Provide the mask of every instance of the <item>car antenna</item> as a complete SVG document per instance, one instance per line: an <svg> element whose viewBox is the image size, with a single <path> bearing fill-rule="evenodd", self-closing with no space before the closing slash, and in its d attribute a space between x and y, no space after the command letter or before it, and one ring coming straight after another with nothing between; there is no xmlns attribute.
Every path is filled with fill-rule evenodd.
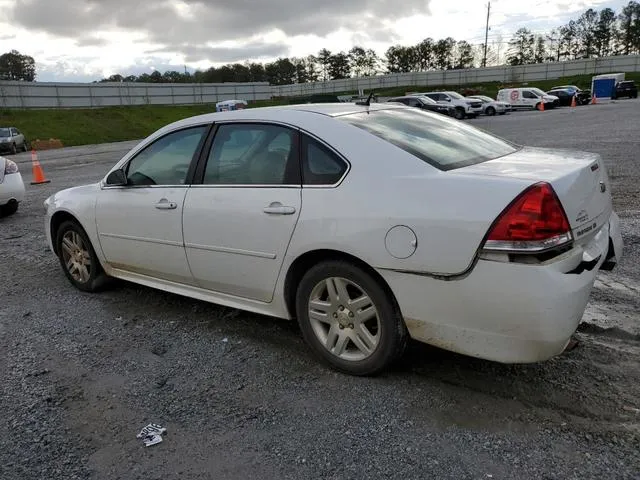
<svg viewBox="0 0 640 480"><path fill-rule="evenodd" d="M363 101L361 100L356 101L356 105L369 106L374 95L374 91L371 91L371 92L367 98L367 99Z"/></svg>

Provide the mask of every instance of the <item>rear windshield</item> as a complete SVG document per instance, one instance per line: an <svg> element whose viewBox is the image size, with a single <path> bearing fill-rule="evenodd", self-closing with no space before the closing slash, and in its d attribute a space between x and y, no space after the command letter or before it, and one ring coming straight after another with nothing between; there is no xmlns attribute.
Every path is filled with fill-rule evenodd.
<svg viewBox="0 0 640 480"><path fill-rule="evenodd" d="M445 171L479 163L515 152L518 148L517 146L462 122L436 114L422 111L418 109L406 109L402 108L366 112L343 115L335 118L351 124L387 141L439 169Z"/></svg>

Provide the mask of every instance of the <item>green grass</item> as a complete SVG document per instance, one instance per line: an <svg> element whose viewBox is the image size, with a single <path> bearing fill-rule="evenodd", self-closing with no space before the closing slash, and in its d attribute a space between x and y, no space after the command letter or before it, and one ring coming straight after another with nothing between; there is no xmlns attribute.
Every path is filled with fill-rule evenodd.
<svg viewBox="0 0 640 480"><path fill-rule="evenodd" d="M29 141L53 138L60 139L65 146L71 146L140 139L147 136L168 123L192 116L216 111L214 105L194 105L190 106L146 106L112 107L89 109L76 109L0 110L0 126L15 126L23 132ZM482 84L458 86L452 85L440 87L434 86L417 86L399 87L377 90L376 94L380 96L389 96L404 95L406 91L456 90L463 93L467 90L495 97L499 88L524 86L528 84L518 83L501 84L496 82ZM529 82L528 86L533 86L546 90L556 85L574 84L582 88L590 88L592 74L552 80ZM330 95L325 98L315 97L285 98L251 103L251 107L257 107L313 101L329 101L336 96ZM640 82L640 73L626 73L626 79ZM339 94L352 94L356 92L343 92Z"/></svg>

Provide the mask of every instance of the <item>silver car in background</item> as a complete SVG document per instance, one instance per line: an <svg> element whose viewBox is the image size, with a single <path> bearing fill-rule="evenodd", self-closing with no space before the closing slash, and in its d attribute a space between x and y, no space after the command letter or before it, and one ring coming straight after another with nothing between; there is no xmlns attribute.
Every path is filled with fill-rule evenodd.
<svg viewBox="0 0 640 480"><path fill-rule="evenodd" d="M7 152L15 154L19 151L27 152L28 147L25 137L16 127L0 127L0 153Z"/></svg>

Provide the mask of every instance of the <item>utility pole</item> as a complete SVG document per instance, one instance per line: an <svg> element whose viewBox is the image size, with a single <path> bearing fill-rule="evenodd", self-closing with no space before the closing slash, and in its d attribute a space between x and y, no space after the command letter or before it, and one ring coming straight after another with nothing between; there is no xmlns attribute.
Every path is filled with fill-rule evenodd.
<svg viewBox="0 0 640 480"><path fill-rule="evenodd" d="M483 67L486 67L487 57L488 37L489 27L490 9L491 5L489 0L487 7L487 13L486 28L485 33L484 52L482 64Z"/></svg>

